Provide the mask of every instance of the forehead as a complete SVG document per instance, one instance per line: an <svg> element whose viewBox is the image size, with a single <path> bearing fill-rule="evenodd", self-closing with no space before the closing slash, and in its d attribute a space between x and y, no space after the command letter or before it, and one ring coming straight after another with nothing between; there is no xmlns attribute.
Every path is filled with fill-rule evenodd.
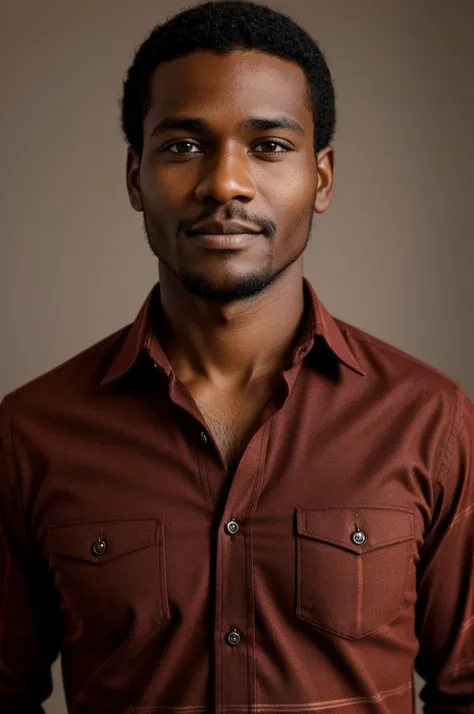
<svg viewBox="0 0 474 714"><path fill-rule="evenodd" d="M213 116L228 121L248 113L268 113L287 114L310 126L312 122L312 113L305 100L307 85L303 70L296 64L263 52L235 50L225 55L201 51L163 63L157 67L150 80L150 108L145 121L154 121L162 116L180 111L205 116L211 121Z"/></svg>

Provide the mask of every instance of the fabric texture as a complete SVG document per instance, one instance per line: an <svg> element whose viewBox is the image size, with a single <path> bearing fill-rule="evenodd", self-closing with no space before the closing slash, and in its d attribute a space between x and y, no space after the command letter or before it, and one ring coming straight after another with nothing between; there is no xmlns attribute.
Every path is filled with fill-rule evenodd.
<svg viewBox="0 0 474 714"><path fill-rule="evenodd" d="M454 380L402 351L330 315L308 280L303 278L305 309L300 338L282 374L281 387L264 409L234 475L230 474L201 412L185 385L177 378L160 344L160 284L155 283L134 322L7 395L0 404L0 714L39 714L51 690L51 664L61 652L66 699L70 714L251 714L289 714L323 712L338 714L414 714L413 668L427 681L422 693L426 714L466 714L474 711L474 406Z"/></svg>

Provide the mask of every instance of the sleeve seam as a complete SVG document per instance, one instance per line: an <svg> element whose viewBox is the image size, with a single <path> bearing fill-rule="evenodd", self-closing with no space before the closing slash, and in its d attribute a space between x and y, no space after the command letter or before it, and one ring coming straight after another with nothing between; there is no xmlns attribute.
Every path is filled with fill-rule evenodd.
<svg viewBox="0 0 474 714"><path fill-rule="evenodd" d="M18 489L18 478L16 481L16 489L13 488L14 482L14 476L18 477L18 469L14 455L13 444L11 433L11 420L10 415L7 411L7 400L5 397L0 405L3 412L1 420L1 428L0 437L5 449L5 462L7 474L5 481L5 487L13 504L16 499L17 505L20 503L19 491L16 493L17 499L13 498L14 491Z"/></svg>
<svg viewBox="0 0 474 714"><path fill-rule="evenodd" d="M434 480L434 486L438 488L442 479L448 470L455 453L454 445L459 434L461 417L464 409L464 394L460 386L458 384L455 406L451 425L442 456Z"/></svg>
<svg viewBox="0 0 474 714"><path fill-rule="evenodd" d="M9 508L14 515L14 519L10 524L15 533L15 537L19 539L31 554L36 556L36 545L27 526L24 500L21 495L22 491L20 484L20 472L14 450L11 425L12 423L12 410L7 408L7 396L0 404L0 436L1 442L4 448L6 472L6 477L3 481L3 493L7 496L9 504Z"/></svg>

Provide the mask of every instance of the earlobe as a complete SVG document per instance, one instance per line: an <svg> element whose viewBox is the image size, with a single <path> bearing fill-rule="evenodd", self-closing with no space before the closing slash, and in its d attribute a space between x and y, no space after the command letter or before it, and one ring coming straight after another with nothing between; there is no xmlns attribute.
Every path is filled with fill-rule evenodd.
<svg viewBox="0 0 474 714"><path fill-rule="evenodd" d="M140 186L140 158L130 146L127 151L126 174L127 189L131 206L138 212L143 212L143 209Z"/></svg>

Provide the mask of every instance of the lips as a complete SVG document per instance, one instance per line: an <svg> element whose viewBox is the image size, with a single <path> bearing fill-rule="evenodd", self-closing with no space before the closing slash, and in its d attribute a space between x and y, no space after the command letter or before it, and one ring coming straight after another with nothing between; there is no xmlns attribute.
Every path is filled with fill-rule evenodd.
<svg viewBox="0 0 474 714"><path fill-rule="evenodd" d="M250 234L258 234L262 233L262 229L254 226L234 221L229 222L209 221L197 225L191 228L187 231L189 235L197 235L201 234L210 235L210 234L219 235Z"/></svg>
<svg viewBox="0 0 474 714"><path fill-rule="evenodd" d="M199 247L199 248L216 250L221 249L231 250L232 249L240 249L256 243L259 239L260 235L251 233L227 234L208 234L197 234L191 237L192 244Z"/></svg>

